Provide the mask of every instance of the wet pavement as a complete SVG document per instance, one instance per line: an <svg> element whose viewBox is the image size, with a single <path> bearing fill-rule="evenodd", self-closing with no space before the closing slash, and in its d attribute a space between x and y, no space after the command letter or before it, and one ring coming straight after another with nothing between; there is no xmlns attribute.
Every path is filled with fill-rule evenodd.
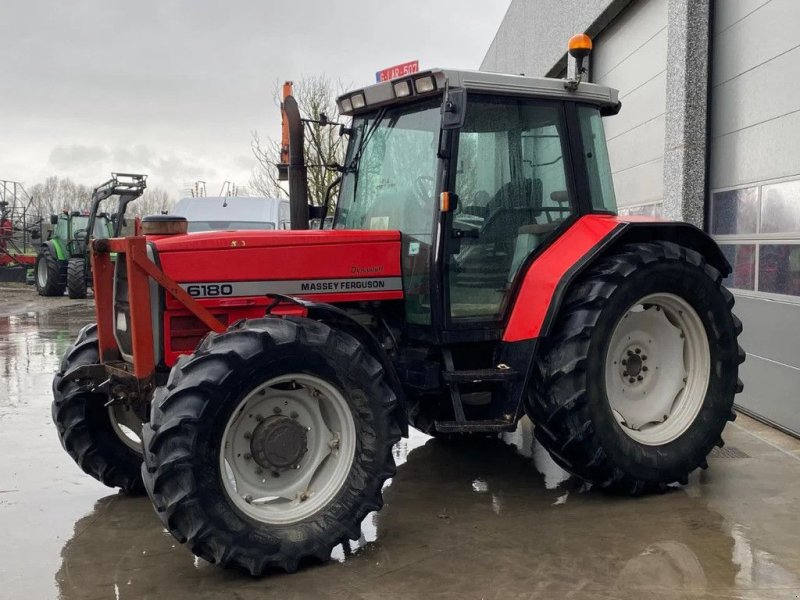
<svg viewBox="0 0 800 600"><path fill-rule="evenodd" d="M62 304L49 311L34 303L22 303L39 311L0 317L0 599L82 598L429 598L699 598L800 599L800 442L742 416L725 431L726 448L711 455L710 470L693 474L688 485L660 495L637 498L611 496L588 490L556 467L533 441L528 421L503 442L447 445L417 433L396 446L397 474L385 490L385 508L364 521L361 540L335 549L332 562L291 574L258 579L215 567L195 558L163 530L147 499L120 496L82 473L60 447L50 417L50 382L62 354L92 314L88 303Z"/></svg>

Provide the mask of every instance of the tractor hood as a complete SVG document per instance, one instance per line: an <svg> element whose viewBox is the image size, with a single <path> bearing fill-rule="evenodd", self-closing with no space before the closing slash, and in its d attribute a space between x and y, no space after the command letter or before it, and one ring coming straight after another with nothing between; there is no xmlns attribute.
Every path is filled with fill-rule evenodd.
<svg viewBox="0 0 800 600"><path fill-rule="evenodd" d="M400 254L401 238L398 231L351 231L347 230L263 231L242 230L167 236L153 236L148 239L164 272L197 299L265 298L269 294L282 294L334 302L399 299L402 295ZM175 301L168 297L168 305Z"/></svg>

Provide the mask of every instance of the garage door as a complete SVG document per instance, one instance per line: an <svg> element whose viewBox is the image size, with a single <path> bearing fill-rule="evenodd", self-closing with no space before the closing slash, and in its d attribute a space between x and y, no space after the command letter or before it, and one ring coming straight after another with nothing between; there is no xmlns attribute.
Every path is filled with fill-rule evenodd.
<svg viewBox="0 0 800 600"><path fill-rule="evenodd" d="M710 176L711 194L710 229L735 267L728 283L737 297L737 311L744 324L742 344L748 355L741 374L746 388L738 401L743 408L800 436L800 252L800 87L795 84L800 74L800 47L797 32L800 27L800 4L794 0L716 1L712 44L711 169Z"/></svg>
<svg viewBox="0 0 800 600"><path fill-rule="evenodd" d="M617 200L623 214L660 214L664 192L663 171L664 161L667 37L667 0L641 0L635 2L618 17L612 25L601 33L595 41L592 66L592 81L618 89L623 106L620 114L605 120L606 131Z"/></svg>

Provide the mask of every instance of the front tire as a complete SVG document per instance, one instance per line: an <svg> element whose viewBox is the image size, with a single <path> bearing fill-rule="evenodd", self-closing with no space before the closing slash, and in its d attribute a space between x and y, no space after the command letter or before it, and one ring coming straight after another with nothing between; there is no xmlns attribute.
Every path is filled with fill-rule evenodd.
<svg viewBox="0 0 800 600"><path fill-rule="evenodd" d="M734 420L733 399L741 387L737 374L745 355L736 341L742 324L731 312L734 298L721 284L722 276L695 251L666 241L625 246L590 269L569 291L558 320L537 364L540 378L529 399L527 410L535 424L535 434L559 465L579 477L605 488L633 493L663 487L674 482L686 483L688 475L698 467L707 467L706 458L715 444L721 444L721 434L728 420Z"/></svg>
<svg viewBox="0 0 800 600"><path fill-rule="evenodd" d="M397 401L379 362L352 336L308 319L266 318L242 322L221 335L209 334L193 355L179 359L166 386L156 390L150 425L144 429L145 461L142 469L145 486L163 523L179 541L187 543L193 553L211 562L241 568L256 576L276 568L292 572L308 560L327 561L332 548L346 539L358 539L364 516L382 506L381 486L396 471L391 451L401 434L392 414Z"/></svg>
<svg viewBox="0 0 800 600"><path fill-rule="evenodd" d="M66 261L59 261L50 246L44 245L40 250L37 256L34 272L35 275L34 280L38 294L42 296L63 296L66 285Z"/></svg>
<svg viewBox="0 0 800 600"><path fill-rule="evenodd" d="M99 363L97 326L93 324L83 328L76 341L63 358L60 369L53 381L52 417L62 446L75 461L82 470L107 486L120 488L125 493L135 495L143 493L141 474L142 451L141 446L141 432L142 422L131 409L119 404L108 405L109 398L106 393L92 390L96 382L85 380L70 380L62 385L63 376L76 367Z"/></svg>
<svg viewBox="0 0 800 600"><path fill-rule="evenodd" d="M86 264L84 258L73 258L68 261L67 272L67 283L66 285L69 298L74 299L84 299L87 295L87 285L85 268Z"/></svg>

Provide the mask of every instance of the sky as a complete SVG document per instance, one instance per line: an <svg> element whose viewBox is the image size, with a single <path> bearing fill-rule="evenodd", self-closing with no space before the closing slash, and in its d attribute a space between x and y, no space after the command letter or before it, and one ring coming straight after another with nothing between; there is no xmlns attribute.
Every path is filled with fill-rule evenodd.
<svg viewBox="0 0 800 600"><path fill-rule="evenodd" d="M111 171L147 173L149 185L162 187L177 199L195 180L207 180L207 195L217 195L225 180L246 186L255 163L250 150L251 132L257 129L262 137L279 137L280 117L272 97L277 82L319 75L357 87L373 83L376 70L410 60L419 60L421 70L432 66L478 69L511 0L352 0L348 2L249 0L72 0L3 0L0 4L0 179L20 181L28 188L52 174L90 185L106 181Z"/></svg>

